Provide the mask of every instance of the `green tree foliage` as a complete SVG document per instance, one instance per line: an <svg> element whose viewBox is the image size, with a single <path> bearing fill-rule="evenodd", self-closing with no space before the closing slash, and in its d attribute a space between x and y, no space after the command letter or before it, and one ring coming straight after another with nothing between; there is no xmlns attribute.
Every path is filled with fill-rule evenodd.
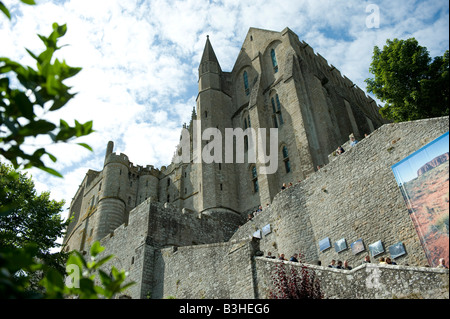
<svg viewBox="0 0 450 319"><path fill-rule="evenodd" d="M63 235L64 231L67 227L68 221L64 222L60 214L63 209L64 201L59 201L51 200L49 191L37 194L32 181L26 174L18 173L10 167L4 164L0 163L0 247L13 249L16 248L24 248L33 245L37 247L35 256L41 260L41 262L63 274L65 270L64 264L68 254L61 252L52 252L51 250L62 246L55 241ZM31 275L30 279L34 288L40 278Z"/></svg>
<svg viewBox="0 0 450 319"><path fill-rule="evenodd" d="M2 190L0 193L0 205L7 216L0 216L0 246L22 247L29 243L36 243L39 247L40 253L44 254L50 251L50 249L61 246L55 242L57 238L62 236L69 222L63 222L60 214L63 209L64 201L59 201L51 200L49 191L37 194L32 179L21 173L16 174L12 168L0 163L0 187Z"/></svg>
<svg viewBox="0 0 450 319"><path fill-rule="evenodd" d="M73 127L61 118L58 124L50 122L38 115L36 110L40 108L43 115L59 110L76 95L69 92L71 88L62 83L67 79L77 74L82 68L68 66L65 61L61 61L52 57L59 48L57 42L67 31L67 26L54 23L52 33L47 37L38 35L43 42L46 48L41 54L35 54L27 49L28 53L36 60L36 69L22 65L5 57L0 57L0 155L11 162L15 168L21 167L25 168L36 167L48 172L56 176L62 177L60 173L44 164L42 156L47 155L54 163L57 159L43 147L30 152L23 147L24 143L27 139L45 135L49 137L53 143L68 142L75 138L87 135L93 132L92 121L80 124L76 119ZM0 9L9 19L10 15L8 9L0 1ZM21 87L15 88L11 83L11 79L15 77L19 82ZM76 143L90 150L90 146L84 143ZM25 1L21 1L28 4L34 4L34 1Z"/></svg>
<svg viewBox="0 0 450 319"><path fill-rule="evenodd" d="M109 274L102 270L101 266L113 258L113 254L98 260L99 254L105 250L98 241L93 243L90 250L91 261L87 262L79 252L75 251L69 256L66 267L68 277L65 280L58 272L53 272L41 281L46 290L45 298L50 299L57 299L71 297L75 296L80 299L95 299L102 298L111 299L134 284L134 282L124 283L127 275L123 270L119 271L113 266ZM97 274L101 285L96 285L95 279Z"/></svg>
<svg viewBox="0 0 450 319"><path fill-rule="evenodd" d="M87 262L82 255L75 251L70 254L66 264L66 273L63 275L59 272L36 260L37 245L28 245L23 248L0 248L0 299L57 299L68 298L91 299L111 299L134 284L134 282L124 283L127 275L124 271L119 271L113 266L109 274L102 270L101 266L113 258L113 254L98 260L99 254L105 249L96 241L92 246L90 251L91 261ZM46 274L39 283L41 290L32 289L30 278L33 274L42 272ZM98 274L98 280L95 279Z"/></svg>
<svg viewBox="0 0 450 319"><path fill-rule="evenodd" d="M368 92L372 93L386 105L379 110L384 118L398 122L449 115L449 50L445 52L443 56L438 56L433 59L430 57L426 47L421 47L414 38L404 40L388 40L382 50L375 45L370 71L375 76L365 80Z"/></svg>
<svg viewBox="0 0 450 319"><path fill-rule="evenodd" d="M14 169L37 167L51 174L62 177L60 173L44 164L42 156L46 155L54 162L58 159L41 147L30 154L23 147L26 140L44 135L49 137L53 143L69 142L76 138L93 133L92 120L82 124L75 120L75 125L71 126L61 118L58 124L51 123L34 112L41 109L41 114L57 111L75 96L63 82L78 73L81 69L68 66L65 61L53 60L53 54L62 47L57 46L57 40L66 33L68 27L54 23L52 33L47 37L39 35L46 48L42 53L36 54L27 50L36 62L36 69L22 65L5 57L0 57L0 156L14 165L13 169L0 162L0 299L35 298L112 298L134 283L123 284L126 278L126 273L113 267L108 274L99 268L113 257L109 255L97 261L98 256L104 249L98 242L94 243L90 251L92 260L88 263L79 252L50 254L50 249L58 246L55 239L61 236L68 222L63 222L59 214L64 203L50 200L48 192L37 195L31 180ZM11 15L7 7L0 0L0 11L10 20ZM25 4L34 5L34 0L19 0ZM11 79L17 79L20 85L12 86ZM95 278L98 272L101 285L97 286ZM92 151L89 145L82 143L76 143L82 146ZM66 278L74 280L68 285Z"/></svg>
<svg viewBox="0 0 450 319"><path fill-rule="evenodd" d="M41 298L54 299L73 297L85 299L112 298L117 294L128 288L132 283L124 284L126 277L126 273L113 267L109 273L99 268L114 256L106 256L98 261L98 256L104 249L97 241L90 248L91 261L87 262L79 252L66 253L60 252L52 253L50 249L62 246L55 241L63 235L68 223L63 221L60 215L65 201L50 200L48 191L38 195L32 181L26 174L18 173L11 167L0 162L0 299L21 298ZM95 279L98 274L101 285L97 285ZM72 280L68 286L67 278Z"/></svg>

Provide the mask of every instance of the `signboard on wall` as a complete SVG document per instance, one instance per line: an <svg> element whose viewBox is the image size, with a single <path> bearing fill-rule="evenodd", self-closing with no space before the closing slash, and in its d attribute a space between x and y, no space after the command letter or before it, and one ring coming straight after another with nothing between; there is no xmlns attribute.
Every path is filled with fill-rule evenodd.
<svg viewBox="0 0 450 319"><path fill-rule="evenodd" d="M448 266L449 260L449 131L399 162L392 166L392 169L414 225L417 232L426 255L430 266L434 267L438 265L440 258L444 258Z"/></svg>

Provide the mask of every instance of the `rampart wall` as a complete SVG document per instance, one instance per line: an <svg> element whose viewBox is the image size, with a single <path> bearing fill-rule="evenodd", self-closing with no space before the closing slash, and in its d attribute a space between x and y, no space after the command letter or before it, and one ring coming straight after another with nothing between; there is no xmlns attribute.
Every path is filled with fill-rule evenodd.
<svg viewBox="0 0 450 319"><path fill-rule="evenodd" d="M108 267L114 266L119 269L123 269L129 273L128 280L137 283L127 291L127 295L136 298L159 297L162 290L160 281L167 268L160 260L170 251L177 251L177 246L198 247L195 245L227 242L242 222L240 215L224 211L211 211L206 214L199 214L186 209L180 210L174 205L166 203L153 202L149 199L131 211L128 224L123 224L101 240L101 245L105 247L104 254L116 256L108 263ZM214 263L212 252L206 252L202 263ZM188 261L184 266L197 271L201 274L202 268L199 264L195 269ZM170 266L183 267L182 263Z"/></svg>
<svg viewBox="0 0 450 319"><path fill-rule="evenodd" d="M337 299L438 299L449 298L449 270L445 269L396 265L364 264L349 270L334 269L324 266L297 263L254 256L258 251L258 240L252 239L207 245L163 249L155 253L155 270L157 279L151 293L151 298L202 299L264 299L269 297L269 293L275 288L273 275L277 272L276 266L283 265L289 278L293 267L299 275L303 266L307 267L309 272L314 272L319 283L324 298Z"/></svg>
<svg viewBox="0 0 450 319"><path fill-rule="evenodd" d="M240 241L185 247L180 247L175 250L170 248L162 249L155 257L155 275L157 279L152 294L152 298L161 298L174 297L178 299L188 298L193 299L213 298L218 299L254 298L255 288L253 281L254 265L253 258L257 243L249 239Z"/></svg>
<svg viewBox="0 0 450 319"><path fill-rule="evenodd" d="M309 272L313 270L320 283L321 291L325 298L340 299L449 299L449 273L448 269L391 265L369 264L361 265L351 270L334 269L322 266L310 265L305 264ZM256 294L260 298L267 298L270 291L274 288L272 276L275 271L277 265L283 264L289 277L291 273L291 268L295 268L300 275L302 264L291 262L285 262L256 256L255 261Z"/></svg>
<svg viewBox="0 0 450 319"><path fill-rule="evenodd" d="M305 262L316 264L319 259L324 265L333 259L348 260L352 266L359 265L368 251L368 245L381 239L386 252L376 257L389 257L388 247L400 241L405 245L406 254L398 259L397 263L422 266L428 263L393 173L391 166L448 131L449 127L448 117L384 125L333 161L308 178L277 194L269 207L265 209L251 221L242 226L232 239L246 238L267 225L271 226L271 233L261 238L260 249L266 253L270 250L273 255L284 253L287 257L299 251L305 255ZM367 250L354 256L349 245L358 239L362 239ZM344 237L349 248L339 253L335 252L334 243ZM332 247L320 253L318 244L321 239L329 237Z"/></svg>

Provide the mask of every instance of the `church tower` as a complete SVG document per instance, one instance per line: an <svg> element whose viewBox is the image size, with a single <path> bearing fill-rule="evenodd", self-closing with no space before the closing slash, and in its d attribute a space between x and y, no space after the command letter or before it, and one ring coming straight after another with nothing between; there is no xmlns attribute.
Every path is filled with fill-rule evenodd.
<svg viewBox="0 0 450 319"><path fill-rule="evenodd" d="M199 91L197 99L197 118L199 125L197 139L198 143L194 157L194 163L197 156L197 178L200 195L198 201L197 208L199 212L210 209L223 208L238 211L238 199L235 186L236 179L233 163L224 163L225 153L225 128L232 128L232 100L229 94L226 94L225 90L229 82L229 74L223 72L218 61L208 35L199 67ZM200 134L206 139L202 141Z"/></svg>

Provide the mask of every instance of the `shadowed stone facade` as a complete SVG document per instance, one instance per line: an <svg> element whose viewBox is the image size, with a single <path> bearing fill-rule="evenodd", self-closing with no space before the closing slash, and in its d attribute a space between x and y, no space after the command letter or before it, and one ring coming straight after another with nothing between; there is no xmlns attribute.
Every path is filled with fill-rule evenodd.
<svg viewBox="0 0 450 319"><path fill-rule="evenodd" d="M354 267L360 263L361 255L354 256L348 250L338 254L331 250L319 252L318 241L329 236L332 242L345 237L348 244L362 237L366 245L381 239L385 247L402 240L408 253L399 260L412 265L425 265L426 257L390 167L403 158L448 131L448 117L388 125L379 115L376 103L318 54L287 28L281 32L250 28L232 71L223 72L208 37L199 67L199 92L190 123L183 128L194 137L194 123L199 123L201 132L208 128L217 128L223 135L226 128L278 128L278 149L278 170L273 174L255 174L264 163L196 163L198 154L190 142L191 161L187 163L171 163L168 167L134 166L124 154L115 154L113 141L108 143L103 170L97 171L89 170L75 195L70 207L73 218L64 241L67 250L87 251L94 240L100 240L107 254L115 254L112 264L129 272L129 279L137 283L126 293L134 298L161 298L169 296L180 298L265 298L268 283L267 261L254 257L258 251L292 254L301 250L307 263L313 264L320 260L327 264L332 258L348 259ZM270 223L272 232L259 240L251 239L254 232ZM245 221L247 214L259 206L271 205L250 222ZM353 149L345 146L351 133L360 141ZM388 294L379 291L377 295L362 292L356 296L388 298ZM337 158L330 154L341 144L347 151ZM348 295L328 294L329 299L354 296L349 291ZM281 184L291 182L295 185L280 193ZM353 279L337 274L350 285ZM211 141L201 140L202 150ZM443 278L448 282L448 272L444 271ZM405 287L399 294L408 294ZM399 268L391 271L405 271Z"/></svg>

